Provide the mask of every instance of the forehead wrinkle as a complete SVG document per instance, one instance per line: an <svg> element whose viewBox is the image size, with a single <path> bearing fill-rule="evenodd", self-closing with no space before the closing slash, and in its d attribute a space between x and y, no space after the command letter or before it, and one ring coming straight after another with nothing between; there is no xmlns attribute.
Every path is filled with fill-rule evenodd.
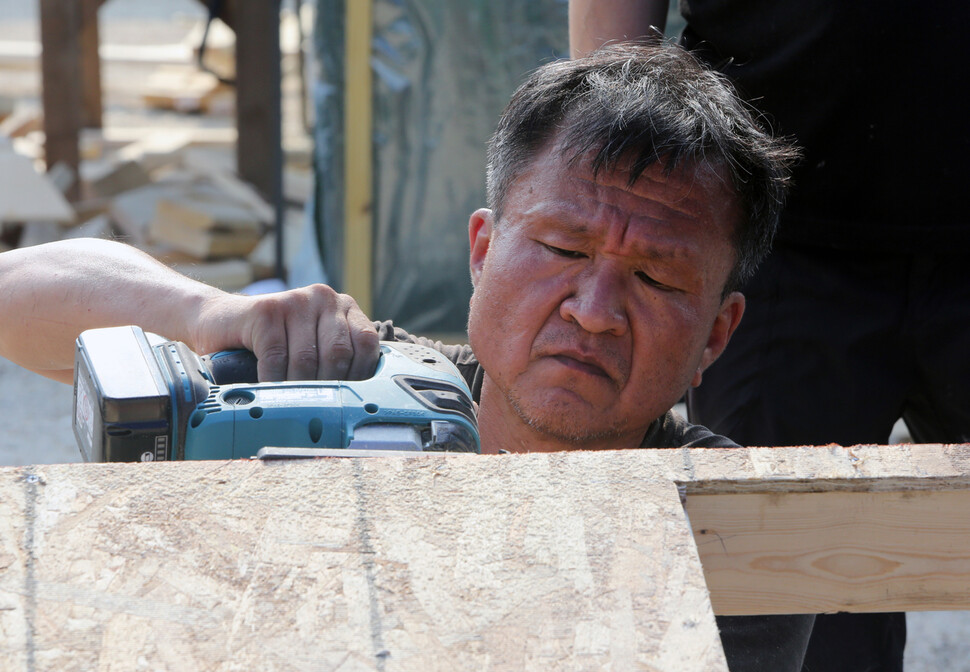
<svg viewBox="0 0 970 672"><path fill-rule="evenodd" d="M661 182L644 175L639 178L635 186L640 185L645 181L657 186L661 193L657 194L652 193L649 197L635 192L623 182L623 186L608 184L584 177L575 177L576 181L581 183L589 189L590 193L589 197L599 202L615 203L631 212L645 204L649 204L688 217L693 216L692 211L684 207L679 207L678 204L689 202L690 190L676 200L664 197L663 193L668 187L667 183Z"/></svg>
<svg viewBox="0 0 970 672"><path fill-rule="evenodd" d="M673 259L690 257L691 249L680 240L673 242L657 232L657 224L661 224L661 231L669 228L672 224L664 219L672 211L683 217L692 217L691 213L633 194L622 188L603 185L591 180L575 178L586 186L590 193L578 189L576 198L592 202L599 211L609 211L609 215L598 219L605 222L606 238L614 242L618 249L629 248L636 256L652 259ZM593 228L586 220L586 216L581 216L577 221L563 222L565 228L576 234L588 234ZM636 207L642 206L645 201L659 206L664 210L655 214L636 214L631 211ZM603 201L604 195L629 199L631 207L626 207L610 199ZM635 225L639 221L650 222L642 227Z"/></svg>

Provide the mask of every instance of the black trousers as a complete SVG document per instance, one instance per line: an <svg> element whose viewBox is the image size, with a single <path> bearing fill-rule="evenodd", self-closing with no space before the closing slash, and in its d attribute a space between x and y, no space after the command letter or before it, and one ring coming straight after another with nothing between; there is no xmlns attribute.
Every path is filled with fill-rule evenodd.
<svg viewBox="0 0 970 672"><path fill-rule="evenodd" d="M888 255L793 247L779 246L744 291L748 303L742 322L722 357L704 374L702 385L688 394L689 419L746 446L885 444L897 418L904 417L916 443L970 442L970 274L959 255ZM802 668L808 672L868 672L901 670L905 635L905 614L841 614L817 616Z"/></svg>

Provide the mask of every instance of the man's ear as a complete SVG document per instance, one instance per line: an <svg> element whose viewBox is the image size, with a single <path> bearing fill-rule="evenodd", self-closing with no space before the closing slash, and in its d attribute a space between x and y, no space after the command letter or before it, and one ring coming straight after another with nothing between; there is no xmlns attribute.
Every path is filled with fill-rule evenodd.
<svg viewBox="0 0 970 672"><path fill-rule="evenodd" d="M494 223L492 210L481 208L472 213L469 220L470 263L470 269L473 286L477 286L489 247Z"/></svg>
<svg viewBox="0 0 970 672"><path fill-rule="evenodd" d="M700 385L703 373L722 353L742 318L745 307L745 297L739 292L732 292L722 301L720 309L712 327L707 344L704 350L698 367L691 382L691 386L696 387Z"/></svg>

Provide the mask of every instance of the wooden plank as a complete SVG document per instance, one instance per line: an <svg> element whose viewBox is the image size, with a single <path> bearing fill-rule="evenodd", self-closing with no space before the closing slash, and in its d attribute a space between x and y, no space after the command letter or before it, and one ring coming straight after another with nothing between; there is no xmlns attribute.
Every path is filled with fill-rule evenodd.
<svg viewBox="0 0 970 672"><path fill-rule="evenodd" d="M970 445L631 451L492 456L434 455L366 460L326 460L299 463L205 462L140 465L67 465L0 470L0 628L7 644L0 653L1 669L165 668L210 669L541 669L724 669L696 552L674 482L681 483L715 605L726 613L767 613L836 608L848 610L970 608L970 501ZM815 596L860 591L873 602L845 598L840 605ZM728 584L720 575L742 577L742 584Z"/></svg>
<svg viewBox="0 0 970 672"><path fill-rule="evenodd" d="M955 540L970 538L970 490L946 491L908 491L896 492L851 492L700 495L688 497L688 509L716 614L867 612L964 609L970 606L970 563L967 544Z"/></svg>
<svg viewBox="0 0 970 672"><path fill-rule="evenodd" d="M107 198L151 183L151 177L142 165L136 161L128 160L113 160L109 161L89 161L84 164L82 173L83 181L87 187L85 195L89 198Z"/></svg>
<svg viewBox="0 0 970 672"><path fill-rule="evenodd" d="M0 470L0 629L5 636L0 669L179 669L530 670L575 669L726 670L697 557L675 486L653 476L665 469L632 471L626 454L533 455L509 456L423 455L412 458L332 459L296 463L240 461L107 465L66 465Z"/></svg>
<svg viewBox="0 0 970 672"><path fill-rule="evenodd" d="M832 445L813 447L746 448L741 450L703 449L669 451L670 477L685 485L688 494L758 494L812 492L878 492L964 489L970 486L970 444L940 445L842 446Z"/></svg>
<svg viewBox="0 0 970 672"><path fill-rule="evenodd" d="M108 211L112 221L124 235L127 241L137 246L144 246L148 241L148 233L159 201L163 198L177 198L191 188L185 181L180 181L158 181L123 193L112 199L108 205Z"/></svg>
<svg viewBox="0 0 970 672"><path fill-rule="evenodd" d="M81 23L81 8L79 3L59 0L40 0L41 42L43 46L41 57L43 87L42 100L44 111L45 155L48 167L63 161L77 173L79 166L78 136L81 123L81 104L82 97L79 34ZM78 184L74 184L66 195L71 202L79 198Z"/></svg>
<svg viewBox="0 0 970 672"><path fill-rule="evenodd" d="M148 108L172 110L182 113L198 113L206 110L206 101L221 85L216 76L208 72L198 70L194 64L163 66L154 69L145 82L142 92L142 100Z"/></svg>
<svg viewBox="0 0 970 672"><path fill-rule="evenodd" d="M279 45L279 0L251 0L234 7L233 16L237 42L242 47L236 50L236 78L238 143L237 156L239 176L256 187L268 202L275 202L280 189L276 157L281 156L282 146L280 122L281 116L280 102L281 60Z"/></svg>
<svg viewBox="0 0 970 672"><path fill-rule="evenodd" d="M102 128L102 103L101 66L99 50L100 45L98 19L98 9L104 0L80 0L80 22L79 37L81 88L82 99L81 104L81 126L85 128Z"/></svg>
<svg viewBox="0 0 970 672"><path fill-rule="evenodd" d="M132 139L131 143L121 148L116 155L116 159L138 161L148 172L163 167L181 163L183 150L190 147L229 147L236 141L237 135L236 129L210 129L198 128L170 129L157 128L144 130L138 139ZM105 134L106 140L111 142L122 141L127 137L136 137L127 133L110 132Z"/></svg>
<svg viewBox="0 0 970 672"><path fill-rule="evenodd" d="M716 614L745 614L956 610L970 607L970 446L898 446L761 448L738 451L692 451L686 506L699 549Z"/></svg>
<svg viewBox="0 0 970 672"><path fill-rule="evenodd" d="M0 151L0 223L7 222L47 221L68 223L74 220L74 213L62 194L47 177L36 172L30 160L15 153L7 151Z"/></svg>
<svg viewBox="0 0 970 672"><path fill-rule="evenodd" d="M372 36L372 0L362 0L346 4L344 117L345 139L344 176L345 194L344 270L343 289L354 297L365 314L372 314L373 298L372 280L373 248L372 218L373 202L373 182L372 165L373 157L371 44Z"/></svg>
<svg viewBox="0 0 970 672"><path fill-rule="evenodd" d="M264 225L249 204L215 186L199 181L175 197L163 196L156 202L154 215L149 228L149 239L191 255L198 259L220 258L248 255L256 247L264 232Z"/></svg>
<svg viewBox="0 0 970 672"><path fill-rule="evenodd" d="M35 131L43 130L43 116L40 111L32 108L19 108L14 110L12 114L0 123L0 136L6 136L10 138L21 138Z"/></svg>

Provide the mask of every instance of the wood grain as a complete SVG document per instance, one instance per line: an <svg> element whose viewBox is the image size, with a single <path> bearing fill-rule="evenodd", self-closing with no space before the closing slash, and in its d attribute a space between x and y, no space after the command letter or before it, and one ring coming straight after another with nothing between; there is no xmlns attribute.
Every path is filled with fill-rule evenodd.
<svg viewBox="0 0 970 672"><path fill-rule="evenodd" d="M754 448L737 451L690 451L686 506L699 549L715 613L744 614L960 610L970 606L970 445L900 445L839 447Z"/></svg>

